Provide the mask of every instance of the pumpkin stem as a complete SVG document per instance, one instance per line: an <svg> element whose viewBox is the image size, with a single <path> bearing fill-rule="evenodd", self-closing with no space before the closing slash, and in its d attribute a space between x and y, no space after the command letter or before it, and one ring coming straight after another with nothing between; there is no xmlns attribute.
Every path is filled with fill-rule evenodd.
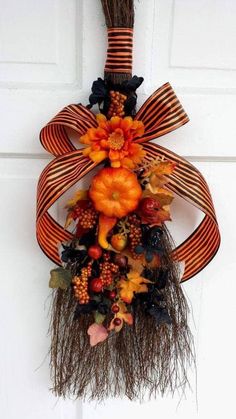
<svg viewBox="0 0 236 419"><path fill-rule="evenodd" d="M98 241L99 245L104 249L109 250L114 250L107 240L107 236L108 234L115 225L117 221L117 218L115 217L107 217L106 215L102 214L100 214L99 217L99 222Z"/></svg>
<svg viewBox="0 0 236 419"><path fill-rule="evenodd" d="M119 196L120 196L118 192L112 192L112 199L115 200L119 200Z"/></svg>

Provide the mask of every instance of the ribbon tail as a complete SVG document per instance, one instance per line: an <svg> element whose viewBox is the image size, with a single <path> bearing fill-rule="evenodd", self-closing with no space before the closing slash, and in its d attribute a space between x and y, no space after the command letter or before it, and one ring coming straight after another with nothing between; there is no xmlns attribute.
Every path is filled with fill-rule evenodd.
<svg viewBox="0 0 236 419"><path fill-rule="evenodd" d="M145 132L142 138L136 139L135 142L140 143L144 143L146 142L164 135L178 128L187 123L189 119L174 91L169 83L166 83L152 94L141 107L135 117L136 120L141 120L144 124L145 128Z"/></svg>
<svg viewBox="0 0 236 419"><path fill-rule="evenodd" d="M80 136L84 134L89 128L97 126L96 117L91 111L82 105L69 105L63 109L41 130L40 139L43 146L46 150L57 157L50 163L46 166L39 179L37 193L37 207L36 234L39 245L47 256L56 264L61 265L58 249L59 244L72 239L72 234L67 231L54 220L47 210L55 203L57 199L73 185L86 175L96 164L83 156L82 150L77 150L71 142L67 133L67 129L72 130Z"/></svg>
<svg viewBox="0 0 236 419"><path fill-rule="evenodd" d="M182 281L186 281L201 271L212 259L215 255L220 245L220 234L215 212L210 192L207 184L201 173L190 163L176 154L162 147L152 143L148 143L144 145L147 159L151 160L158 157L170 160L176 163L176 167L174 171L169 177L168 188L203 212L205 216L200 224L192 234L179 246L173 252L173 259L185 263L185 268Z"/></svg>
<svg viewBox="0 0 236 419"><path fill-rule="evenodd" d="M39 178L37 194L37 208L36 231L37 240L44 253L54 262L59 265L61 265L61 263L58 252L58 246L63 242L70 240L72 237L71 233L70 233L57 223L48 212L49 208L56 202L59 197L65 193L68 189L85 176L88 172L94 168L97 164L84 157L81 150L77 150L56 158L50 163L46 167Z"/></svg>
<svg viewBox="0 0 236 419"><path fill-rule="evenodd" d="M61 266L61 262L59 254L59 245L64 242L70 241L72 239L73 235L67 231L54 220L47 211L46 211L41 218L38 219L36 223L36 235L38 243L40 247L47 257L52 261L59 266Z"/></svg>

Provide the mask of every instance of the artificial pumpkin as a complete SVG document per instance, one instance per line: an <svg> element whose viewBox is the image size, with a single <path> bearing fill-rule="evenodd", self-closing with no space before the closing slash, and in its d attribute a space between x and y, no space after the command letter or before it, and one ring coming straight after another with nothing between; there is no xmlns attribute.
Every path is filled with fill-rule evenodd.
<svg viewBox="0 0 236 419"><path fill-rule="evenodd" d="M89 192L89 195L97 211L101 212L107 216L121 218L125 216L136 209L141 198L142 194L142 190L135 174L126 168L116 168L109 167L101 169L93 178Z"/></svg>

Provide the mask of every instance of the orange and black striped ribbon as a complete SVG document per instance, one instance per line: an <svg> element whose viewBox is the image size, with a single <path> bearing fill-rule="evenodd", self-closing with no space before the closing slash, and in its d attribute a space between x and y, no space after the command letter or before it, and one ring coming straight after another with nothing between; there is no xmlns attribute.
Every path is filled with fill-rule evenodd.
<svg viewBox="0 0 236 419"><path fill-rule="evenodd" d="M108 28L108 40L107 57L105 65L105 72L126 73L132 73L132 61L133 39L133 28Z"/></svg>
<svg viewBox="0 0 236 419"><path fill-rule="evenodd" d="M200 209L204 214L203 220L193 233L179 246L173 252L174 259L186 263L182 281L189 279L198 273L209 263L216 253L220 244L220 236L214 208L208 186L202 175L192 164L169 150L148 141L174 130L188 122L188 117L169 83L166 83L149 97L137 114L135 118L143 121L145 128L145 136L135 141L143 143L149 160L158 157L168 159L176 163L176 167L170 178L168 186L171 190L194 206ZM57 264L61 264L58 252L59 243L72 239L72 235L56 222L48 212L50 208L64 192L90 172L97 165L88 158L84 157L81 150L76 150L67 136L66 128L74 129L80 136L86 132L88 128L97 126L96 119L93 113L82 105L70 105L62 110L59 114L42 129L40 137L43 145L49 152L57 156L44 170L39 178L37 201L37 238L40 246L47 256Z"/></svg>

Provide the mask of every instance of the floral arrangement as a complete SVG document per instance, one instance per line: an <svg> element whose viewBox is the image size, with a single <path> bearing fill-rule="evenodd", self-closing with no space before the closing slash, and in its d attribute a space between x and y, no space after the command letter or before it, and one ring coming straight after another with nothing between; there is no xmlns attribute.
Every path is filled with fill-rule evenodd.
<svg viewBox="0 0 236 419"><path fill-rule="evenodd" d="M143 136L145 129L143 122L128 117L116 116L113 108L113 116L109 119L102 113L96 114L97 128L90 128L79 140L85 147L82 153L97 163L104 162L103 166L93 178L89 190L78 190L67 204L67 217L65 227L74 226L74 238L68 243L63 243L61 257L63 269L59 268L51 272L50 287L64 287L73 285L74 297L78 302L77 313L93 313L94 321L87 330L92 346L106 339L111 331L119 332L124 325L133 325L132 305L135 299L141 299L147 303L142 306L159 322L171 322L161 291L167 279L167 271L164 266L163 255L165 251L163 246L164 222L170 219L170 206L174 194L167 189L168 177L174 170L175 164L170 161L157 159L149 161L145 159L145 152L141 144L137 144L133 141ZM111 98L116 101L118 111L122 114L124 96L111 90Z"/></svg>
<svg viewBox="0 0 236 419"><path fill-rule="evenodd" d="M176 129L188 122L188 117L169 83L156 90L137 111L137 88L144 82L142 77L132 76L132 44L134 13L132 0L101 0L108 29L108 45L104 76L93 82L88 106L79 104L66 106L41 130L40 139L45 149L55 155L55 159L45 168L39 179L37 201L37 238L40 246L45 253L59 267L52 269L49 284L53 291L50 331L51 335L50 360L54 394L61 396L71 396L102 400L107 397L124 395L132 400L162 393L183 389L188 382L186 369L195 360L192 337L188 324L188 306L180 283L189 279L202 270L211 260L219 248L220 236L213 204L207 183L199 171L185 159L151 141ZM171 221L171 204L176 194L204 213L204 218L192 234L176 248L166 224ZM76 184L76 190L66 205L64 226L60 225L52 216L49 210L59 197ZM80 181L95 168L88 187L83 188ZM68 133L72 130L77 136L77 147L72 143ZM178 262L184 262L184 271L181 278Z"/></svg>

